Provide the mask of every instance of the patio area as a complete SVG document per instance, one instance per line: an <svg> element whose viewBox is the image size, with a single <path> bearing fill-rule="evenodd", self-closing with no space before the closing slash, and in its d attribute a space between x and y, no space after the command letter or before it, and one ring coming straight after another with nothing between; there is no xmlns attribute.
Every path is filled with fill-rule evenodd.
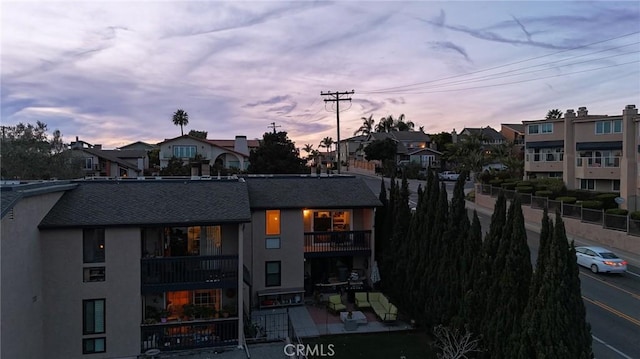
<svg viewBox="0 0 640 359"><path fill-rule="evenodd" d="M362 312L364 318L359 317L357 326L350 326L341 319L340 313L334 313L328 310L325 304L317 303L274 309L252 311L252 321L265 328L266 337L270 340L286 337L289 330L288 326L290 322L297 336L301 338L316 337L323 335L366 333L411 330L410 324L399 320L388 323L384 323L378 319L373 311L369 309L360 310L352 303L347 302L346 293L343 297L343 302L346 306L345 312ZM287 311L290 321L278 319L278 314L286 316Z"/></svg>

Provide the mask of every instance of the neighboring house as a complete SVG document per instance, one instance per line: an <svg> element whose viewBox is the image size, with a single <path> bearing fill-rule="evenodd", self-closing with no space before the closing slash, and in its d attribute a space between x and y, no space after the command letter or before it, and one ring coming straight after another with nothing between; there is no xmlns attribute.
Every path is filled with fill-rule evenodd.
<svg viewBox="0 0 640 359"><path fill-rule="evenodd" d="M586 107L580 107L577 112L569 108L562 119L523 121L526 133L524 170L526 178L541 177L561 177L569 189L581 189L606 192L620 192L620 196L626 201L620 207L635 210L639 209L638 197L640 193L639 165L640 161L640 129L638 111L634 105L627 105L621 115L610 116L606 115L589 115Z"/></svg>
<svg viewBox="0 0 640 359"><path fill-rule="evenodd" d="M524 157L525 130L525 125L521 124L501 124L501 130L500 132L508 143L513 143L512 155L517 156L521 159Z"/></svg>
<svg viewBox="0 0 640 359"><path fill-rule="evenodd" d="M340 157L342 161L346 162L354 160L364 160L365 155L364 148L367 142L368 136L362 135L351 137L340 141Z"/></svg>
<svg viewBox="0 0 640 359"><path fill-rule="evenodd" d="M430 168L435 169L439 169L441 165L442 158L442 154L443 153L431 148L422 148L409 153L409 161L411 162L420 164L422 169Z"/></svg>
<svg viewBox="0 0 640 359"><path fill-rule="evenodd" d="M82 158L82 170L85 176L90 177L133 177L142 176L145 169L149 169L149 160L147 151L141 150L103 150L101 144L92 145L84 141L80 141L76 136L76 141L70 143L70 148L73 152L74 156Z"/></svg>
<svg viewBox="0 0 640 359"><path fill-rule="evenodd" d="M2 323L0 357L25 359L54 358L136 358L150 348L158 348L165 352L196 348L240 345L244 342L243 321L245 309L303 304L304 295L325 284L343 280L355 269L368 274L374 256L373 233L375 208L382 204L362 180L354 177L249 176L244 178L199 180L137 179L60 181L2 187L2 218L0 250L0 273L3 289L0 295ZM230 313L229 317L217 316L218 312Z"/></svg>
<svg viewBox="0 0 640 359"><path fill-rule="evenodd" d="M236 136L233 149L216 144L216 140L208 140L188 135L185 135L171 139L168 139L158 144L160 148L160 168L166 168L170 159L174 157L182 159L185 164L199 155L200 159L207 161L212 165L224 168L235 168L241 170L247 170L249 163L249 151L248 142L245 136Z"/></svg>
<svg viewBox="0 0 640 359"><path fill-rule="evenodd" d="M377 140L384 140L388 138L392 139L397 145L397 149L395 162L406 161L410 159L410 154L420 149L429 148L431 141L430 136L421 131L393 131L389 132L373 132L367 136L366 140L364 143L365 147L370 143Z"/></svg>
<svg viewBox="0 0 640 359"><path fill-rule="evenodd" d="M470 135L481 136L483 144L489 146L493 145L497 145L505 143L506 139L502 134L491 127L487 126L488 127L472 128L465 128L457 135L458 139L464 136ZM456 139L453 141L456 142Z"/></svg>
<svg viewBox="0 0 640 359"><path fill-rule="evenodd" d="M150 151L158 148L159 147L155 144L151 144L144 142L140 141L136 141L136 142L116 148L119 150L139 150Z"/></svg>
<svg viewBox="0 0 640 359"><path fill-rule="evenodd" d="M206 140L214 145L230 150L242 153L248 156L252 150L256 150L260 145L260 140L256 139L252 140L247 140L245 136L236 136L234 140Z"/></svg>

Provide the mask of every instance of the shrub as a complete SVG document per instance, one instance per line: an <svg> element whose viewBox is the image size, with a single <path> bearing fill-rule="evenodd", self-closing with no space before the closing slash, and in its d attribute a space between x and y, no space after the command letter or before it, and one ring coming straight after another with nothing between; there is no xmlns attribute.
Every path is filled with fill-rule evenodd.
<svg viewBox="0 0 640 359"><path fill-rule="evenodd" d="M624 215L625 217L628 213L628 210L624 209L612 208L614 209L608 209L606 210L606 214L620 215Z"/></svg>
<svg viewBox="0 0 640 359"><path fill-rule="evenodd" d="M601 209L603 208L603 204L601 201L593 200L586 200L588 201L583 201L580 203L583 208L592 209Z"/></svg>
<svg viewBox="0 0 640 359"><path fill-rule="evenodd" d="M529 194L533 192L533 187L531 186L518 186L515 188L518 193L525 193Z"/></svg>
<svg viewBox="0 0 640 359"><path fill-rule="evenodd" d="M602 202L603 204L603 208L605 209L609 209L618 208L618 204L615 201L615 197L616 199L619 195L615 193L603 193L595 196L594 199Z"/></svg>
<svg viewBox="0 0 640 359"><path fill-rule="evenodd" d="M500 186L503 182L503 180L498 179L494 179L489 181L489 184L493 186Z"/></svg>
<svg viewBox="0 0 640 359"><path fill-rule="evenodd" d="M576 197L579 201L589 200L589 199L593 198L594 194L594 193L589 191L577 189L575 190L567 190L566 192L566 196Z"/></svg>
<svg viewBox="0 0 640 359"><path fill-rule="evenodd" d="M635 212L631 212L630 215L631 219L636 220L640 220L640 211L633 211Z"/></svg>
<svg viewBox="0 0 640 359"><path fill-rule="evenodd" d="M516 183L514 182L505 182L501 184L501 186L502 188L508 190L514 190L516 186Z"/></svg>
<svg viewBox="0 0 640 359"><path fill-rule="evenodd" d="M535 196L542 197L546 197L548 198L552 196L553 194L553 192L548 190L539 190L535 192Z"/></svg>
<svg viewBox="0 0 640 359"><path fill-rule="evenodd" d="M558 201L562 201L563 203L570 204L575 204L577 199L576 198L576 197L563 196L555 198Z"/></svg>
<svg viewBox="0 0 640 359"><path fill-rule="evenodd" d="M537 186L535 187L540 187L545 186L545 189L552 191L556 196L565 194L567 190L565 185L562 179L556 178L541 178L537 180Z"/></svg>
<svg viewBox="0 0 640 359"><path fill-rule="evenodd" d="M519 181L518 183L517 181L517 186L533 186L533 182L531 181Z"/></svg>
<svg viewBox="0 0 640 359"><path fill-rule="evenodd" d="M536 191L540 191L547 190L547 185L541 184L536 183L534 187L535 187Z"/></svg>
<svg viewBox="0 0 640 359"><path fill-rule="evenodd" d="M471 190L465 197L466 200L473 202L475 202L475 190Z"/></svg>

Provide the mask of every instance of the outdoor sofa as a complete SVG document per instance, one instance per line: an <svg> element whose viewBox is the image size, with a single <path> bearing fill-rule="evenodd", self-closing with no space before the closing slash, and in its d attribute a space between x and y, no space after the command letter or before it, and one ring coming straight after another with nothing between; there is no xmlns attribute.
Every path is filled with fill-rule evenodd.
<svg viewBox="0 0 640 359"><path fill-rule="evenodd" d="M330 310L335 313L338 313L342 311L346 310L346 306L342 303L341 296L338 294L333 295L329 296L327 305L329 309Z"/></svg>
<svg viewBox="0 0 640 359"><path fill-rule="evenodd" d="M356 307L361 309L364 308L371 308L371 305L368 300L368 293L366 292L356 292L355 295L355 301Z"/></svg>
<svg viewBox="0 0 640 359"><path fill-rule="evenodd" d="M369 292L368 295L368 302L371 306L377 316L384 322L391 322L397 320L398 310L396 306L389 302L389 301L385 295L379 292Z"/></svg>

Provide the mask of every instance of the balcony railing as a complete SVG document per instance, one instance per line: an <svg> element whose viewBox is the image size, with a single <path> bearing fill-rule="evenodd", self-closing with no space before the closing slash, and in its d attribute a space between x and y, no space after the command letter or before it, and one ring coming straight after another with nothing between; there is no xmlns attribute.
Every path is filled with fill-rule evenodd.
<svg viewBox="0 0 640 359"><path fill-rule="evenodd" d="M156 291L179 290L206 288L222 288L237 287L238 265L238 255L219 255L217 256L194 256L178 257L146 258L141 260L141 276L142 290L147 293Z"/></svg>
<svg viewBox="0 0 640 359"><path fill-rule="evenodd" d="M304 248L305 254L310 253L314 253L318 254L330 252L357 252L368 253L371 249L371 230L365 231L341 231L319 232L308 232L304 233Z"/></svg>
<svg viewBox="0 0 640 359"><path fill-rule="evenodd" d="M576 158L576 166L581 167L585 166L586 167L596 168L603 167L611 167L615 168L620 167L620 157L616 156L609 157L607 156L600 157L580 157Z"/></svg>
<svg viewBox="0 0 640 359"><path fill-rule="evenodd" d="M186 323L182 322L172 322L141 326L141 353L151 349L158 349L162 351L169 351L221 346L235 346L238 342L238 318L201 320Z"/></svg>

